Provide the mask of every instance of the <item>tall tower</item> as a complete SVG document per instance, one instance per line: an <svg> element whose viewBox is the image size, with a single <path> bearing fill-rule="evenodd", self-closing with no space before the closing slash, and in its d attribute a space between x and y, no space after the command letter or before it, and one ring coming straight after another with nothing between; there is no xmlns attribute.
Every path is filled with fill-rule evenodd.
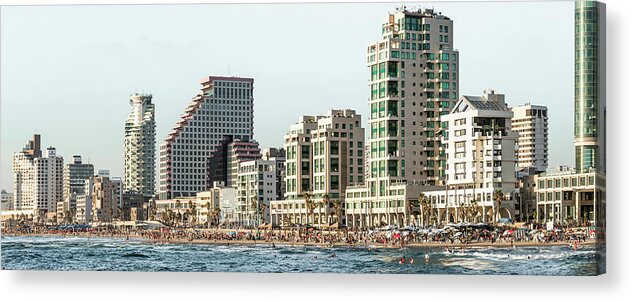
<svg viewBox="0 0 631 301"><path fill-rule="evenodd" d="M128 191L136 191L146 196L153 196L155 191L155 113L151 95L140 95L135 93L130 98L130 103L132 110L125 124L125 152L124 189Z"/></svg>
<svg viewBox="0 0 631 301"><path fill-rule="evenodd" d="M458 67L459 53L453 49L453 21L432 9L409 11L404 8L386 17L382 25L382 38L367 47L367 63L370 70L370 109L368 146L370 150L368 161L370 169L367 182L370 197L385 196L390 185L397 182L415 182L422 185L444 185L445 156L441 138L444 127L440 121L440 116L448 114L458 97Z"/></svg>
<svg viewBox="0 0 631 301"><path fill-rule="evenodd" d="M524 105L511 108L513 113L512 124L512 130L518 133L519 136L517 141L518 147L517 151L518 169L523 170L533 166L537 172L542 172L546 170L548 166L548 110L546 106L526 104Z"/></svg>
<svg viewBox="0 0 631 301"><path fill-rule="evenodd" d="M253 133L253 78L208 76L201 80L201 92L193 99L160 146L160 160L159 199L166 199L185 196L196 196L196 193L207 189L207 171L208 159L224 138L229 135L236 139L248 141L252 139Z"/></svg>
<svg viewBox="0 0 631 301"><path fill-rule="evenodd" d="M583 1L575 1L575 140L574 138L576 168L578 173L588 172L591 170L606 173L606 167L605 156L606 152L605 129L606 107L605 70L605 39L606 35L605 24L605 4L594 1Z"/></svg>

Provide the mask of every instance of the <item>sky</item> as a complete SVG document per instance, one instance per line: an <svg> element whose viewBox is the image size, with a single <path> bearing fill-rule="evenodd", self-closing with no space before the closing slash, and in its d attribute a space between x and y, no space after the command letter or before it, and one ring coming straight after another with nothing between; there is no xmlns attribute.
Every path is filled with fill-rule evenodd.
<svg viewBox="0 0 631 301"><path fill-rule="evenodd" d="M35 132L42 135L42 147L54 146L68 163L74 154L79 154L98 169L110 169L112 176L122 176L124 161L124 123L130 111L129 96L135 92L151 93L156 107L156 141L159 146L191 100L200 90L200 78L210 75L254 77L254 138L264 147L281 147L286 130L303 114L322 114L331 108L352 108L362 114L363 127L367 124L369 71L365 62L366 46L381 38L381 23L388 13L395 11L396 3L358 4L257 4L42 6L2 7L0 14L0 188L12 191L11 154L19 151ZM460 53L460 95L480 95L484 89L491 88L506 95L506 102L513 107L527 102L549 106L549 166L573 165L574 38L573 6L571 2L495 2L467 3L421 2L407 6L432 7L454 20L453 36L454 46Z"/></svg>

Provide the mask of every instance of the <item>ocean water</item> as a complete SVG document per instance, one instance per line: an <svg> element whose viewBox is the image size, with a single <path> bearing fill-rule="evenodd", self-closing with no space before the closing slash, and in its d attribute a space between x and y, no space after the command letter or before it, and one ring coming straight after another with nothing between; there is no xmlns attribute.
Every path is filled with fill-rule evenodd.
<svg viewBox="0 0 631 301"><path fill-rule="evenodd" d="M149 271L236 272L291 273L305 272L326 273L336 273L447 274L493 274L526 275L597 275L599 270L604 271L606 250L584 245L576 251L567 246L554 246L507 248L469 248L451 253L440 247L425 248L379 249L368 250L360 247L329 247L331 248L252 245L157 244L133 239L128 241L108 238L22 236L18 237L1 237L1 269L13 270L119 271ZM399 264L399 259L403 257L414 258L414 263ZM430 256L424 260L425 252Z"/></svg>

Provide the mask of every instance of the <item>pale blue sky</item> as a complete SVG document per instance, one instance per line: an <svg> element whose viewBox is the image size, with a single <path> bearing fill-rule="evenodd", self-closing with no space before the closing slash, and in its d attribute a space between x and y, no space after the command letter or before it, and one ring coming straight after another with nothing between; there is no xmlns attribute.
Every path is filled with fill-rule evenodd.
<svg viewBox="0 0 631 301"><path fill-rule="evenodd" d="M210 74L255 77L255 138L263 147L282 146L282 138L288 127L302 114L320 114L332 107L357 109L362 115L364 127L367 120L368 70L365 64L366 45L379 38L381 22L389 11L394 11L395 4L376 4L172 5L131 6L76 6L2 7L0 19L0 110L0 187L12 191L11 153L19 150L34 133L41 133L43 147L54 145L67 162L75 154L80 154L98 169L110 169L113 176L121 176L123 167L123 126L129 110L128 96L135 91L152 93L156 107L157 143L161 144L167 133L199 88L199 79ZM550 165L573 165L573 2L466 3L420 2L421 6L434 8L454 20L453 41L460 54L460 94L479 95L487 87L506 94L509 105L528 103L548 105L550 120Z"/></svg>

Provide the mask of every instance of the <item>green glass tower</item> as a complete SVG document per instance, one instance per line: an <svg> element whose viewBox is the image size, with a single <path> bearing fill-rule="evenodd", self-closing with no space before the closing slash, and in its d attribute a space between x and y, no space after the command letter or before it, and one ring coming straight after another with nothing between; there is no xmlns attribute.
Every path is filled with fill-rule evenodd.
<svg viewBox="0 0 631 301"><path fill-rule="evenodd" d="M574 134L576 168L578 173L594 171L605 173L606 166L605 161L605 4L594 1L575 1L575 8L575 124Z"/></svg>

